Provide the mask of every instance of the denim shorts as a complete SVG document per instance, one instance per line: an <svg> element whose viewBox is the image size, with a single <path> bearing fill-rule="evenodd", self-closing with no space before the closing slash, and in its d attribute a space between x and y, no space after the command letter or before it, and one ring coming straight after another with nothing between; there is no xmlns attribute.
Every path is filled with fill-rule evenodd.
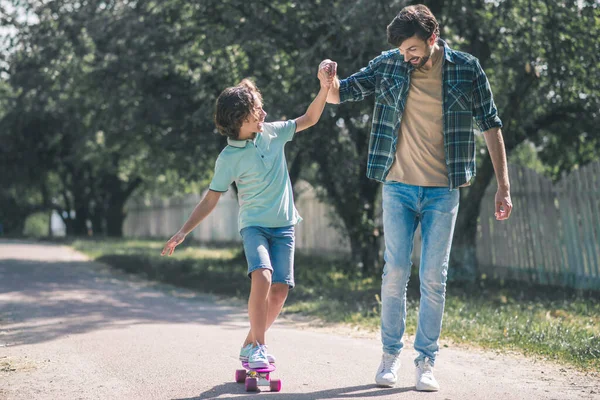
<svg viewBox="0 0 600 400"><path fill-rule="evenodd" d="M294 265L295 231L294 226L271 228L255 226L251 226L242 229L240 232L243 240L244 250L248 265L248 277L253 272L259 269L269 269L272 273L272 284L279 283L287 284L291 290L295 286L294 277Z"/></svg>

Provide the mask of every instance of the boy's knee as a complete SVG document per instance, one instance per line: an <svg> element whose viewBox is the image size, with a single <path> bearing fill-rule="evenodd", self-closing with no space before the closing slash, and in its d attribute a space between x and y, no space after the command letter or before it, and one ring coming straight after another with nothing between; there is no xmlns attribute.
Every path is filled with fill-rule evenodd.
<svg viewBox="0 0 600 400"><path fill-rule="evenodd" d="M256 270L251 273L251 278L253 282L254 283L271 284L272 274L271 270L270 270L266 268L261 268Z"/></svg>
<svg viewBox="0 0 600 400"><path fill-rule="evenodd" d="M283 303L286 299L289 291L289 288L287 284L273 284L270 291L270 296L273 301L279 302Z"/></svg>

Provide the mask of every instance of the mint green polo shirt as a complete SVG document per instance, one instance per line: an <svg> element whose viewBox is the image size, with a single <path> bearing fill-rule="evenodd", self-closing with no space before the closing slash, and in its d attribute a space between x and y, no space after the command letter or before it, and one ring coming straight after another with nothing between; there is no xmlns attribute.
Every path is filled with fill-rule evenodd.
<svg viewBox="0 0 600 400"><path fill-rule="evenodd" d="M216 192L226 192L234 181L238 189L238 199L240 208L238 222L239 230L249 226L272 227L284 227L294 225L302 220L295 207L294 202L291 182L289 176L284 150L285 144L293 139L297 124L293 120L264 123L262 132L258 132L254 140L234 140L228 139L228 144L219 155L216 162L214 175L209 189Z"/></svg>

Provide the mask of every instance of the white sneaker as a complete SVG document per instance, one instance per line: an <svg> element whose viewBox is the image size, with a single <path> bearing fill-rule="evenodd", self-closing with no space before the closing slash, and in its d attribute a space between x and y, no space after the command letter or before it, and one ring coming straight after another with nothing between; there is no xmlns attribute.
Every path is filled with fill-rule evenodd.
<svg viewBox="0 0 600 400"><path fill-rule="evenodd" d="M383 353L381 362L379 368L377 372L375 381L378 386L390 387L396 384L397 380L397 372L400 366L400 354L394 355L386 353Z"/></svg>
<svg viewBox="0 0 600 400"><path fill-rule="evenodd" d="M251 342L250 344L247 345L242 347L240 351L239 360L247 363L250 355L254 346ZM274 364L275 362L275 358L272 354L267 354L267 358L270 364Z"/></svg>
<svg viewBox="0 0 600 400"><path fill-rule="evenodd" d="M433 374L433 367L430 358L426 358L423 360L418 361L416 369L416 391L438 391L440 387Z"/></svg>

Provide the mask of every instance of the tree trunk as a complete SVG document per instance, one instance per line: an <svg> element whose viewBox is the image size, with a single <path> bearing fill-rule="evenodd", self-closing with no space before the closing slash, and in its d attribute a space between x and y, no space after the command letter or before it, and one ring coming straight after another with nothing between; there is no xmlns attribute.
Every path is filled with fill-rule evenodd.
<svg viewBox="0 0 600 400"><path fill-rule="evenodd" d="M107 191L107 206L105 211L106 233L109 237L123 237L123 224L126 216L125 207L126 202L133 192L142 182L141 178L137 178L130 183L122 182L114 175L111 180L109 178L110 185L106 187Z"/></svg>
<svg viewBox="0 0 600 400"><path fill-rule="evenodd" d="M72 234L76 236L88 236L88 226L87 228L88 210L85 205L81 205L75 209L75 217L73 221L73 225L72 226L73 230Z"/></svg>
<svg viewBox="0 0 600 400"><path fill-rule="evenodd" d="M476 180L470 188L462 189L460 206L454 233L453 242L450 258L449 278L455 280L463 280L474 281L478 276L478 268L476 254L476 244L478 220L480 212L482 199L489 184L494 174L493 164L488 153L483 161L479 169Z"/></svg>
<svg viewBox="0 0 600 400"><path fill-rule="evenodd" d="M379 251L381 237L371 232L359 231L355 230L349 233L349 238L351 246L351 258L352 264L349 272L353 273L362 272L364 276L369 276L375 274L381 268L381 263Z"/></svg>
<svg viewBox="0 0 600 400"><path fill-rule="evenodd" d="M72 236L75 234L74 224L74 220L69 217L67 218L63 218L63 221L65 225L65 232L67 237Z"/></svg>
<svg viewBox="0 0 600 400"><path fill-rule="evenodd" d="M51 238L54 236L53 233L52 226L52 222L53 210L50 210L49 212L48 229L48 237Z"/></svg>
<svg viewBox="0 0 600 400"><path fill-rule="evenodd" d="M123 237L123 225L126 214L124 208L126 200L123 196L116 193L113 193L110 197L110 201L107 209L106 216L106 232L107 236L112 237Z"/></svg>

